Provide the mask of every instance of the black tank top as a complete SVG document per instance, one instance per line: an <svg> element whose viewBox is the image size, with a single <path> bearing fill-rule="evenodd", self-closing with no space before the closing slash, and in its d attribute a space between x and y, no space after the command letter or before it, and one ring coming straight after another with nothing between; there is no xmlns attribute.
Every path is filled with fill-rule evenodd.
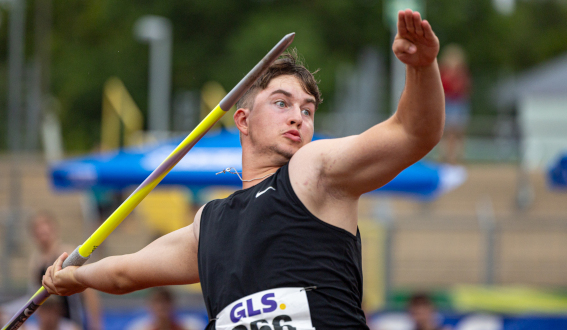
<svg viewBox="0 0 567 330"><path fill-rule="evenodd" d="M200 225L198 260L200 280L208 315L211 320L207 329L214 329L214 319L221 310L236 300L264 290L286 287L317 287L307 291L312 324L317 330L340 329L368 329L361 305L362 295L361 241L358 229L356 237L345 230L322 221L309 212L293 191L289 178L288 165L284 165L272 176L250 188L237 191L225 199L211 201L203 208Z"/></svg>

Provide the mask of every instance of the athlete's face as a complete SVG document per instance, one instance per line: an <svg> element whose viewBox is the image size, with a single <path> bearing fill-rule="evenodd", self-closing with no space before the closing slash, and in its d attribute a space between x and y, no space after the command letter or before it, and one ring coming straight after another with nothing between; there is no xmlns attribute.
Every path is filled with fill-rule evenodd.
<svg viewBox="0 0 567 330"><path fill-rule="evenodd" d="M255 98L252 109L247 111L247 126L244 133L245 137L249 139L256 152L274 154L281 157L283 161L289 160L298 149L312 140L314 130L315 98L311 95L304 91L299 80L293 76L285 75L274 78L264 90L259 91Z"/></svg>

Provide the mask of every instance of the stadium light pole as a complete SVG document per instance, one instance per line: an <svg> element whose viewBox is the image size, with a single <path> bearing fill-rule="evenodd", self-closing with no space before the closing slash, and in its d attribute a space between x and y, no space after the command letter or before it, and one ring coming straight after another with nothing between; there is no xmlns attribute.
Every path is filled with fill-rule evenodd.
<svg viewBox="0 0 567 330"><path fill-rule="evenodd" d="M492 0L492 2L494 9L498 11L500 14L505 15L511 15L515 11L516 5L516 0Z"/></svg>
<svg viewBox="0 0 567 330"><path fill-rule="evenodd" d="M148 116L148 128L150 132L159 136L165 136L169 130L170 122L171 71L172 43L172 25L169 19L160 16L146 15L137 20L134 26L134 35L140 41L149 43L150 52L149 61Z"/></svg>
<svg viewBox="0 0 567 330"><path fill-rule="evenodd" d="M26 5L25 0L13 0L9 2L10 8L10 13L8 30L8 98L8 141L9 149L13 152L20 150L21 138L21 123L22 101L22 81L24 62L24 47L25 25L25 9Z"/></svg>
<svg viewBox="0 0 567 330"><path fill-rule="evenodd" d="M12 0L10 1L1 1L9 5L10 11L8 30L8 117L7 125L8 139L8 146L11 153L11 163L9 185L10 189L9 200L10 213L6 225L4 245L4 261L7 261L8 255L16 246L15 226L19 223L21 203L21 175L19 163L19 153L21 148L22 126L21 122L22 106L22 83L24 64L24 49L26 0ZM4 284L6 288L10 287L9 283L8 270L3 270Z"/></svg>

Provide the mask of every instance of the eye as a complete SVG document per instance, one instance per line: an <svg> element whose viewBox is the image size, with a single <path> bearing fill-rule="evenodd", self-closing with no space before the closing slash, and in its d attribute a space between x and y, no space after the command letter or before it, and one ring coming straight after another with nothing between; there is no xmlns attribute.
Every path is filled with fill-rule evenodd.
<svg viewBox="0 0 567 330"><path fill-rule="evenodd" d="M276 105L283 108L284 106L285 108L286 104L284 101L280 100L278 101L276 101Z"/></svg>
<svg viewBox="0 0 567 330"><path fill-rule="evenodd" d="M307 116L310 116L311 115L311 111L307 109L303 109L302 111L302 115L303 114Z"/></svg>

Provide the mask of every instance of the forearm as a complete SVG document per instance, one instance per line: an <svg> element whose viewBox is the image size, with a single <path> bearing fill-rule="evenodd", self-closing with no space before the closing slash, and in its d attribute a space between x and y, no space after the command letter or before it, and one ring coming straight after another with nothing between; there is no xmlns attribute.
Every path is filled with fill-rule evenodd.
<svg viewBox="0 0 567 330"><path fill-rule="evenodd" d="M127 255L121 256L113 256L105 258L97 262L79 267L74 273L75 280L85 287L112 294L125 294L137 290L133 282L128 277L125 270L127 267Z"/></svg>
<svg viewBox="0 0 567 330"><path fill-rule="evenodd" d="M399 103L395 118L401 125L404 130L409 136L414 137L417 142L425 148L431 148L438 143L443 133L444 119L444 94L437 62L436 60L428 66L418 67L406 66L406 84Z"/></svg>
<svg viewBox="0 0 567 330"><path fill-rule="evenodd" d="M80 267L70 266L62 269L63 262L67 256L65 252L56 261L53 266L49 267L43 278L43 283L50 294L69 295L84 291L87 287L113 294L121 294L156 286L189 284L199 282L198 267L198 242L193 230L194 225L190 225L163 236L136 253L126 255L109 257L92 264L88 264Z"/></svg>

